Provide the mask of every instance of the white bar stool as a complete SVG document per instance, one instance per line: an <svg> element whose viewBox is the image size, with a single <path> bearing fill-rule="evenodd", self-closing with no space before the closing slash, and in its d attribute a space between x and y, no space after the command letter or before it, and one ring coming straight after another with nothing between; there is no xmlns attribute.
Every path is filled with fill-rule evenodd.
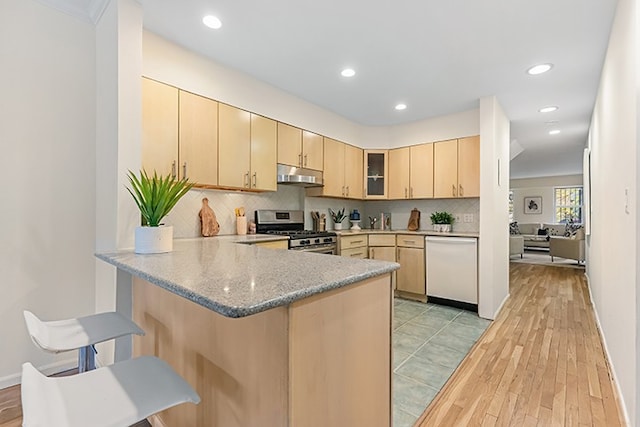
<svg viewBox="0 0 640 427"><path fill-rule="evenodd" d="M106 312L73 319L54 321L42 321L30 311L24 310L24 317L30 337L37 346L46 351L56 353L74 350L79 350L78 365L79 373L95 369L95 350L94 345L101 342L132 334L144 335L144 331L131 320L116 312Z"/></svg>
<svg viewBox="0 0 640 427"><path fill-rule="evenodd" d="M143 356L74 376L50 378L43 375L29 363L23 364L22 375L22 387L23 427L50 426L81 427L121 427L133 424L163 410L185 402L199 403L200 397L171 367L161 360L152 356Z"/></svg>

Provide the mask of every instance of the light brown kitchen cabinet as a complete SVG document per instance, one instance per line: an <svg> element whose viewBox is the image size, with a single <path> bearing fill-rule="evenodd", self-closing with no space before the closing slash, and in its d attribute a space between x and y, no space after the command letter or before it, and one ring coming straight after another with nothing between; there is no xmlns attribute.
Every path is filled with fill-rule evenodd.
<svg viewBox="0 0 640 427"><path fill-rule="evenodd" d="M152 175L154 171L161 175L171 174L176 178L178 173L178 105L179 89L147 78L142 78L142 168Z"/></svg>
<svg viewBox="0 0 640 427"><path fill-rule="evenodd" d="M191 181L204 186L216 186L218 182L218 102L184 91L179 91L179 163L178 174L179 178L187 178Z"/></svg>
<svg viewBox="0 0 640 427"><path fill-rule="evenodd" d="M410 177L410 147L404 147L395 149L389 150L389 199L405 199L409 198Z"/></svg>
<svg viewBox="0 0 640 427"><path fill-rule="evenodd" d="M337 197L359 199L363 199L363 150L330 138L324 138L324 158L323 175L324 183L323 187L307 188L307 196L320 196Z"/></svg>
<svg viewBox="0 0 640 427"><path fill-rule="evenodd" d="M434 194L434 175L433 170L434 164L433 143L426 143L410 147L410 198L415 199L433 198Z"/></svg>
<svg viewBox="0 0 640 427"><path fill-rule="evenodd" d="M433 198L433 143L426 143L413 146L389 150L389 199L412 199Z"/></svg>
<svg viewBox="0 0 640 427"><path fill-rule="evenodd" d="M344 182L345 188L345 196L349 198L358 199L363 199L363 150L357 147L346 144L344 144L345 152L345 178Z"/></svg>
<svg viewBox="0 0 640 427"><path fill-rule="evenodd" d="M252 190L271 191L277 191L277 181L276 177L277 173L276 165L277 149L277 121L255 114L251 114L251 133L250 156L250 170L251 178L250 187Z"/></svg>
<svg viewBox="0 0 640 427"><path fill-rule="evenodd" d="M396 262L396 238L395 234L370 234L368 239L369 247L369 259L381 260L383 261ZM396 288L396 273L392 272L392 286L395 291Z"/></svg>
<svg viewBox="0 0 640 427"><path fill-rule="evenodd" d="M250 185L251 119L251 113L226 104L219 104L219 185L225 187L250 189Z"/></svg>
<svg viewBox="0 0 640 427"><path fill-rule="evenodd" d="M478 135L472 137L462 138L458 140L458 197L480 197L480 139Z"/></svg>
<svg viewBox="0 0 640 427"><path fill-rule="evenodd" d="M364 150L364 189L363 191L365 199L387 199L388 195L388 150Z"/></svg>
<svg viewBox="0 0 640 427"><path fill-rule="evenodd" d="M338 247L340 256L362 259L366 259L368 254L368 236L365 234L355 234L357 235L345 236L339 236Z"/></svg>
<svg viewBox="0 0 640 427"><path fill-rule="evenodd" d="M416 235L407 235L399 234L396 236L397 252L397 262L401 265L400 269L396 271L396 288L400 295L404 297L421 301L426 301L426 284L425 267L424 244L424 236Z"/></svg>
<svg viewBox="0 0 640 427"><path fill-rule="evenodd" d="M283 123L278 122L278 159L277 163L323 171L323 136Z"/></svg>
<svg viewBox="0 0 640 427"><path fill-rule="evenodd" d="M439 198L479 197L479 172L480 164L479 159L480 149L478 136L437 142L434 148L434 197Z"/></svg>

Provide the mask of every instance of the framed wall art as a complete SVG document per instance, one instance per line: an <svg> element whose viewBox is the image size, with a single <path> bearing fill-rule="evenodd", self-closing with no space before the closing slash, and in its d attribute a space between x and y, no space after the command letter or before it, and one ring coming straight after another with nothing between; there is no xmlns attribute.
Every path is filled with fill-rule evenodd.
<svg viewBox="0 0 640 427"><path fill-rule="evenodd" d="M524 197L524 214L542 214L542 196L535 196L533 197Z"/></svg>

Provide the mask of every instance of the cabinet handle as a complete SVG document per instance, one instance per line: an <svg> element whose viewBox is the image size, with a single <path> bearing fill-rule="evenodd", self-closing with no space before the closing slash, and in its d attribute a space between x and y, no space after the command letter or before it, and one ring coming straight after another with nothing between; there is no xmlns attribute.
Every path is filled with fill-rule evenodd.
<svg viewBox="0 0 640 427"><path fill-rule="evenodd" d="M186 161L183 165L183 177L182 177L183 179L187 178L187 164Z"/></svg>
<svg viewBox="0 0 640 427"><path fill-rule="evenodd" d="M415 240L404 240L402 241L406 244L415 244Z"/></svg>
<svg viewBox="0 0 640 427"><path fill-rule="evenodd" d="M299 164L301 168L303 166L302 153L299 153Z"/></svg>
<svg viewBox="0 0 640 427"><path fill-rule="evenodd" d="M360 243L364 243L364 241L362 240L359 240L355 241L351 241L351 245L357 244Z"/></svg>
<svg viewBox="0 0 640 427"><path fill-rule="evenodd" d="M370 249L371 253L371 257L374 258L375 258L375 252L373 248Z"/></svg>
<svg viewBox="0 0 640 427"><path fill-rule="evenodd" d="M461 184L459 186L459 196L462 197L463 195L463 188Z"/></svg>
<svg viewBox="0 0 640 427"><path fill-rule="evenodd" d="M308 155L306 153L304 156L304 165L306 168L307 164L307 159Z"/></svg>
<svg viewBox="0 0 640 427"><path fill-rule="evenodd" d="M175 159L172 163L171 170L171 174L173 179L177 178L176 177L176 163Z"/></svg>
<svg viewBox="0 0 640 427"><path fill-rule="evenodd" d="M245 174L244 175L244 187L250 188L248 187L250 187L249 177L250 173L249 171Z"/></svg>
<svg viewBox="0 0 640 427"><path fill-rule="evenodd" d="M346 186L346 196L349 196L349 186Z"/></svg>
<svg viewBox="0 0 640 427"><path fill-rule="evenodd" d="M365 255L361 252L357 253L354 253L349 256L351 257L361 257Z"/></svg>
<svg viewBox="0 0 640 427"><path fill-rule="evenodd" d="M257 172L254 172L253 177L252 175L253 181L253 183L252 184L255 189L257 186Z"/></svg>
<svg viewBox="0 0 640 427"><path fill-rule="evenodd" d="M406 187L405 187L404 191L405 195L405 199L408 198L408 191Z"/></svg>
<svg viewBox="0 0 640 427"><path fill-rule="evenodd" d="M397 259L398 263L400 260L400 256L401 252L398 248L397 253Z"/></svg>
<svg viewBox="0 0 640 427"><path fill-rule="evenodd" d="M452 194L455 198L457 194L456 193L456 185L454 184L452 184Z"/></svg>
<svg viewBox="0 0 640 427"><path fill-rule="evenodd" d="M345 186L342 186L342 195L345 196Z"/></svg>
<svg viewBox="0 0 640 427"><path fill-rule="evenodd" d="M413 198L413 189L414 188L410 187L410 198Z"/></svg>

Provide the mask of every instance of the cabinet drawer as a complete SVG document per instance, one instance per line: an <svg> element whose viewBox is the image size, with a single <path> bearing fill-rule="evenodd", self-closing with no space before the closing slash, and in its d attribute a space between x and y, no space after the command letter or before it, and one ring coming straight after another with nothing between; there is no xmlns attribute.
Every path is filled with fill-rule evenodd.
<svg viewBox="0 0 640 427"><path fill-rule="evenodd" d="M369 246L395 246L396 242L396 236L393 234L370 234L368 237L369 242Z"/></svg>
<svg viewBox="0 0 640 427"><path fill-rule="evenodd" d="M368 239L366 234L360 234L352 236L345 236L340 238L340 246L341 250L352 248L355 248L367 246Z"/></svg>
<svg viewBox="0 0 640 427"><path fill-rule="evenodd" d="M344 257L347 257L361 259L366 259L368 250L367 247L358 247L360 248L342 249L340 255Z"/></svg>
<svg viewBox="0 0 640 427"><path fill-rule="evenodd" d="M397 246L406 247L420 248L424 248L424 243L425 239L424 236L418 235L408 235L398 234L396 240Z"/></svg>

